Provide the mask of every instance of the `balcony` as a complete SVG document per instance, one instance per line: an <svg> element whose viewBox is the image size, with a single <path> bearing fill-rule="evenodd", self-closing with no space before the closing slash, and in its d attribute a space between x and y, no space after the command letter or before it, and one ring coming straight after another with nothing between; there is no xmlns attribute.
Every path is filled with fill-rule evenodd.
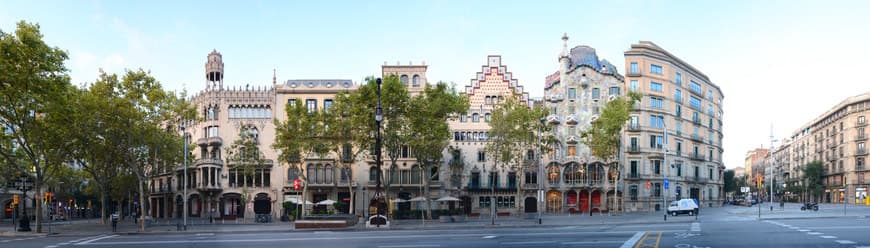
<svg viewBox="0 0 870 248"><path fill-rule="evenodd" d="M211 165L215 166L222 167L223 163L223 161L218 159L197 159L194 163L195 166L200 166Z"/></svg>
<svg viewBox="0 0 870 248"><path fill-rule="evenodd" d="M703 161L705 160L705 156L701 154L697 153L696 153L694 154L693 155L689 157L694 160Z"/></svg>
<svg viewBox="0 0 870 248"><path fill-rule="evenodd" d="M567 115L565 119L566 124L572 125L576 125L578 123L576 115Z"/></svg>
<svg viewBox="0 0 870 248"><path fill-rule="evenodd" d="M640 149L639 146L636 145L626 146L626 151L629 153L640 153Z"/></svg>
<svg viewBox="0 0 870 248"><path fill-rule="evenodd" d="M547 122L550 124L554 125L558 125L560 122L560 118L558 115L552 114L548 116L547 117Z"/></svg>
<svg viewBox="0 0 870 248"><path fill-rule="evenodd" d="M637 123L630 123L628 126L628 131L639 131L641 130L641 126Z"/></svg>
<svg viewBox="0 0 870 248"><path fill-rule="evenodd" d="M209 137L208 140L208 144L211 146L217 146L222 145L222 138L220 137L214 136L216 137Z"/></svg>
<svg viewBox="0 0 870 248"><path fill-rule="evenodd" d="M553 102L559 102L563 100L564 99L563 95L559 94L551 94L546 97L547 102L548 101Z"/></svg>
<svg viewBox="0 0 870 248"><path fill-rule="evenodd" d="M566 139L565 143L566 142L568 144L577 144L579 139L578 136L574 135L569 135Z"/></svg>
<svg viewBox="0 0 870 248"><path fill-rule="evenodd" d="M855 141L860 141L867 140L867 135L866 135L862 133L855 136Z"/></svg>
<svg viewBox="0 0 870 248"><path fill-rule="evenodd" d="M855 154L857 155L855 156L867 155L867 150L865 149L860 149L856 150Z"/></svg>
<svg viewBox="0 0 870 248"><path fill-rule="evenodd" d="M197 140L197 145L202 146L207 146L208 144L208 138L200 138L198 139Z"/></svg>
<svg viewBox="0 0 870 248"><path fill-rule="evenodd" d="M692 119L692 123L697 125L701 125L701 119L698 117L693 117Z"/></svg>
<svg viewBox="0 0 870 248"><path fill-rule="evenodd" d="M222 188L220 183L214 184L199 182L197 183L197 187L196 189L200 191L209 192L222 191Z"/></svg>
<svg viewBox="0 0 870 248"><path fill-rule="evenodd" d="M699 142L703 142L703 138L699 135L697 134L693 134L688 137L692 140Z"/></svg>
<svg viewBox="0 0 870 248"><path fill-rule="evenodd" d="M856 127L858 127L867 126L867 122L865 121L860 121L856 123Z"/></svg>

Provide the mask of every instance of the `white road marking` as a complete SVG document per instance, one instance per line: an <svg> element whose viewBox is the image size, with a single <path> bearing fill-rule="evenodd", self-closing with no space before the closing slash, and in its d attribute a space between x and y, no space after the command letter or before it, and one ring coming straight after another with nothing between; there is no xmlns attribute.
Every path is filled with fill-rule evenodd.
<svg viewBox="0 0 870 248"><path fill-rule="evenodd" d="M60 245L67 245L73 242L64 242L62 243L57 244Z"/></svg>
<svg viewBox="0 0 870 248"><path fill-rule="evenodd" d="M690 230L693 232L701 232L701 230L700 223L696 222L695 222L691 224L691 226Z"/></svg>
<svg viewBox="0 0 870 248"><path fill-rule="evenodd" d="M839 243L840 244L855 244L857 243L852 241L846 240L836 240L835 242Z"/></svg>
<svg viewBox="0 0 870 248"><path fill-rule="evenodd" d="M422 247L441 247L441 245L433 244L422 244L418 245L387 245L379 246L377 247L384 248L403 248Z"/></svg>
<svg viewBox="0 0 870 248"><path fill-rule="evenodd" d="M497 236L490 235L488 236L481 237L484 239L491 239L496 237Z"/></svg>
<svg viewBox="0 0 870 248"><path fill-rule="evenodd" d="M45 246L45 248L55 248L59 246L54 245L48 245L50 246Z"/></svg>
<svg viewBox="0 0 870 248"><path fill-rule="evenodd" d="M624 242L622 246L619 247L621 248L629 248L633 247L644 234L646 232L637 232L628 240Z"/></svg>
<svg viewBox="0 0 870 248"><path fill-rule="evenodd" d="M12 241L10 240L4 240L0 241L0 243L4 243Z"/></svg>
<svg viewBox="0 0 870 248"><path fill-rule="evenodd" d="M819 236L826 239L835 239L838 237L834 236Z"/></svg>
<svg viewBox="0 0 870 248"><path fill-rule="evenodd" d="M823 233L815 232L809 232L806 234L813 235L820 235Z"/></svg>
<svg viewBox="0 0 870 248"><path fill-rule="evenodd" d="M525 241L523 242L503 242L499 244L504 245L521 245L540 244L548 244L555 243L555 241Z"/></svg>
<svg viewBox="0 0 870 248"><path fill-rule="evenodd" d="M199 234L195 234L195 236L213 236L216 234L212 233L197 233ZM316 231L315 233L317 233Z"/></svg>
<svg viewBox="0 0 870 248"><path fill-rule="evenodd" d="M810 230L805 229L801 229L797 231L804 232L810 232Z"/></svg>
<svg viewBox="0 0 870 248"><path fill-rule="evenodd" d="M75 244L76 245L80 245L89 244L96 241L100 240L115 237L119 235L112 235L110 236L104 236L92 239Z"/></svg>
<svg viewBox="0 0 870 248"><path fill-rule="evenodd" d="M588 244L598 244L617 243L624 243L621 241L578 241L574 242L563 242L560 244L565 245L569 245Z"/></svg>

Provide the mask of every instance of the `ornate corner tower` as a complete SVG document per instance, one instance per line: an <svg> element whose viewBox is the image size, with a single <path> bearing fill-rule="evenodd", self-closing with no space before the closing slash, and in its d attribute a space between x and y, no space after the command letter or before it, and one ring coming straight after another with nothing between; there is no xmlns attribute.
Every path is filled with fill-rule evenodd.
<svg viewBox="0 0 870 248"><path fill-rule="evenodd" d="M219 90L223 89L224 65L222 61L222 55L214 50L208 54L208 59L206 65L205 63L206 79L207 84L206 87L206 91L215 90Z"/></svg>

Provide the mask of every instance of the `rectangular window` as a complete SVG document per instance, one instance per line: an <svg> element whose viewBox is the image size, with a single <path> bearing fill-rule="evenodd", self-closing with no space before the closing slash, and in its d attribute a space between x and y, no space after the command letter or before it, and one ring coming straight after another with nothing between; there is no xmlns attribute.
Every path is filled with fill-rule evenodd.
<svg viewBox="0 0 870 248"><path fill-rule="evenodd" d="M478 154L478 162L485 162L486 160L486 155L485 151L479 151Z"/></svg>
<svg viewBox="0 0 870 248"><path fill-rule="evenodd" d="M638 90L638 81L636 80L630 80L630 91L635 92L639 91Z"/></svg>
<svg viewBox="0 0 870 248"><path fill-rule="evenodd" d="M662 193L662 184L660 183L654 183L653 188L653 197L661 197Z"/></svg>
<svg viewBox="0 0 870 248"><path fill-rule="evenodd" d="M315 99L307 99L306 102L306 106L308 113L312 113L316 111L317 111L317 100Z"/></svg>
<svg viewBox="0 0 870 248"><path fill-rule="evenodd" d="M652 166L651 170L652 170L654 174L659 175L661 174L661 160L651 160L651 166Z"/></svg>
<svg viewBox="0 0 870 248"><path fill-rule="evenodd" d="M713 95L712 90L708 90L707 95L707 99L711 101L712 101L713 97Z"/></svg>
<svg viewBox="0 0 870 248"><path fill-rule="evenodd" d="M650 107L661 109L663 108L663 100L662 98L654 97L650 97Z"/></svg>
<svg viewBox="0 0 870 248"><path fill-rule="evenodd" d="M676 143L676 152L677 156L680 156L681 154L682 142L678 141Z"/></svg>
<svg viewBox="0 0 870 248"><path fill-rule="evenodd" d="M680 72L676 72L675 75L675 83L679 85L683 84L682 83L682 77Z"/></svg>
<svg viewBox="0 0 870 248"><path fill-rule="evenodd" d="M633 74L639 74L638 62L631 62L630 65L630 73Z"/></svg>
<svg viewBox="0 0 870 248"><path fill-rule="evenodd" d="M650 147L653 148L662 148L662 136L654 135L650 135Z"/></svg>
<svg viewBox="0 0 870 248"><path fill-rule="evenodd" d="M629 177L632 178L638 178L638 161L634 160L630 161L630 172Z"/></svg>
<svg viewBox="0 0 870 248"><path fill-rule="evenodd" d="M697 94L703 94L700 92L702 92L700 84L699 84L692 80L690 80L690 90Z"/></svg>
<svg viewBox="0 0 870 248"><path fill-rule="evenodd" d="M701 102L699 98L692 96L690 98L690 107L691 107L697 110L700 110Z"/></svg>
<svg viewBox="0 0 870 248"><path fill-rule="evenodd" d="M651 64L650 67L650 72L654 74L662 75L663 74L663 70L661 66L653 64Z"/></svg>
<svg viewBox="0 0 870 248"><path fill-rule="evenodd" d="M663 116L657 115L651 115L650 118L650 126L654 128L663 128L664 124L664 121Z"/></svg>
<svg viewBox="0 0 870 248"><path fill-rule="evenodd" d="M328 113L333 104L333 100L331 99L325 99L324 102L324 111Z"/></svg>
<svg viewBox="0 0 870 248"><path fill-rule="evenodd" d="M569 88L568 91L568 99L572 99L576 98L576 89L574 88Z"/></svg>
<svg viewBox="0 0 870 248"><path fill-rule="evenodd" d="M652 82L651 80L650 85L650 90L653 91L658 92L662 92L663 90L662 84L657 82Z"/></svg>
<svg viewBox="0 0 870 248"><path fill-rule="evenodd" d="M682 103L682 96L681 91L680 89L676 89L674 94L674 98L675 102Z"/></svg>
<svg viewBox="0 0 870 248"><path fill-rule="evenodd" d="M676 175L679 177L683 176L682 175L682 164L678 163L675 166L676 171Z"/></svg>
<svg viewBox="0 0 870 248"><path fill-rule="evenodd" d="M600 91L599 88L593 88L592 91L592 99L599 99L600 95Z"/></svg>
<svg viewBox="0 0 870 248"><path fill-rule="evenodd" d="M639 200L638 199L638 186L636 185L631 185L629 186L630 190L630 200L635 201Z"/></svg>
<svg viewBox="0 0 870 248"><path fill-rule="evenodd" d="M709 179L714 179L714 176L712 168L708 168Z"/></svg>
<svg viewBox="0 0 870 248"><path fill-rule="evenodd" d="M296 102L296 99L295 98L292 98L288 99L288 105L293 106L295 106Z"/></svg>
<svg viewBox="0 0 870 248"><path fill-rule="evenodd" d="M609 95L612 96L619 96L620 94L620 88L618 87L610 87L609 90Z"/></svg>
<svg viewBox="0 0 870 248"><path fill-rule="evenodd" d="M675 107L676 111L675 113L676 117L681 117L681 105L679 104L678 103Z"/></svg>

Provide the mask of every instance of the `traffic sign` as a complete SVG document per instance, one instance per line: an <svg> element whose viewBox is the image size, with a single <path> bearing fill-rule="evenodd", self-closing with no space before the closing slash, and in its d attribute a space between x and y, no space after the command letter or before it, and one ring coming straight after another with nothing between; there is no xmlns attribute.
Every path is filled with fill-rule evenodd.
<svg viewBox="0 0 870 248"><path fill-rule="evenodd" d="M744 186L745 187L741 187L741 192L744 193L748 193L750 191L750 187Z"/></svg>
<svg viewBox="0 0 870 248"><path fill-rule="evenodd" d="M669 187L669 183L668 179L664 179L664 189L668 189Z"/></svg>
<svg viewBox="0 0 870 248"><path fill-rule="evenodd" d="M650 189L651 188L651 184L650 181L647 181L645 187L647 188L645 189Z"/></svg>

